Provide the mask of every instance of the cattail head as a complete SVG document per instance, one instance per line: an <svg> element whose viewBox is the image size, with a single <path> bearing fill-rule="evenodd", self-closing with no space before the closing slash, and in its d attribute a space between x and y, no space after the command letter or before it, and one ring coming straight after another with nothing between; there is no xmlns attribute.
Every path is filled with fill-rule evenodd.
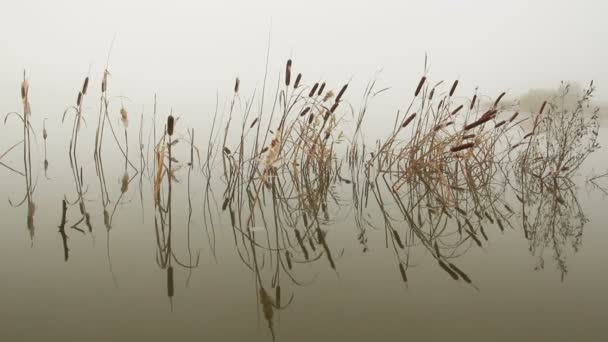
<svg viewBox="0 0 608 342"><path fill-rule="evenodd" d="M315 83L311 89L310 94L309 92L309 97L313 97L315 94L319 85L318 81L317 83Z"/></svg>
<svg viewBox="0 0 608 342"><path fill-rule="evenodd" d="M128 112L123 106L120 110L121 120L125 129L128 128L128 122L129 124L128 117Z"/></svg>
<svg viewBox="0 0 608 342"><path fill-rule="evenodd" d="M504 92L502 92L496 100L494 104L494 107L497 107L499 103L506 93Z"/></svg>
<svg viewBox="0 0 608 342"><path fill-rule="evenodd" d="M77 98L77 106L80 106L82 102L82 98L83 94L82 92L79 92Z"/></svg>
<svg viewBox="0 0 608 342"><path fill-rule="evenodd" d="M128 191L129 185L129 176L127 172L125 172L121 180L121 193L124 193Z"/></svg>
<svg viewBox="0 0 608 342"><path fill-rule="evenodd" d="M287 61L286 68L285 85L288 86L290 85L291 76L291 72L292 60L290 59Z"/></svg>
<svg viewBox="0 0 608 342"><path fill-rule="evenodd" d="M239 91L240 83L240 79L238 77L235 79L234 92L236 95Z"/></svg>
<svg viewBox="0 0 608 342"><path fill-rule="evenodd" d="M325 90L325 82L323 82L319 88L319 91L317 91L317 95L319 95L323 94L323 90Z"/></svg>
<svg viewBox="0 0 608 342"><path fill-rule="evenodd" d="M85 79L82 87L82 91L81 91L83 95L86 95L88 87L89 82L89 78L88 75Z"/></svg>
<svg viewBox="0 0 608 342"><path fill-rule="evenodd" d="M174 115L169 115L169 117L167 119L167 134L169 134L169 136L173 135L174 131L175 120L173 116Z"/></svg>
<svg viewBox="0 0 608 342"><path fill-rule="evenodd" d="M471 101L469 109L472 110L474 108L477 98L477 94L474 94L474 95Z"/></svg>
<svg viewBox="0 0 608 342"><path fill-rule="evenodd" d="M303 74L299 73L298 74L295 81L294 85L294 89L299 87L300 82L302 77L302 75Z"/></svg>
<svg viewBox="0 0 608 342"><path fill-rule="evenodd" d="M455 80L450 91L449 96L453 96L454 93L458 85L459 80Z"/></svg>
<svg viewBox="0 0 608 342"><path fill-rule="evenodd" d="M426 80L426 78L424 75L420 80L414 94L416 97L419 94Z"/></svg>
<svg viewBox="0 0 608 342"><path fill-rule="evenodd" d="M341 89L337 96L335 101L338 102L340 102L343 95L347 89L348 85L349 84L345 84Z"/></svg>
<svg viewBox="0 0 608 342"><path fill-rule="evenodd" d="M109 73L110 72L106 69L104 72L103 76L102 81L101 89L102 93L105 93L107 89L107 81Z"/></svg>

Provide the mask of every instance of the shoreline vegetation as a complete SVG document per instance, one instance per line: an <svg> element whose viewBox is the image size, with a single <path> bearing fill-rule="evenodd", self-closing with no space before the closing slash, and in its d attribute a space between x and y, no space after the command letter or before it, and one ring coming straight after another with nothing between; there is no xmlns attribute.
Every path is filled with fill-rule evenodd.
<svg viewBox="0 0 608 342"><path fill-rule="evenodd" d="M362 253L369 251L368 234L383 231L386 247L393 252L395 269L406 286L413 271L410 251L422 248L448 277L477 289L474 279L456 259L471 248L484 248L489 239L488 229L515 231L526 239L541 268L550 253L563 277L567 274L566 247L580 248L585 217L576 197L576 183L572 180L588 157L599 148L600 109L591 106L595 87L592 81L582 90L564 83L554 93L536 93L519 101L506 101L504 92L492 99L480 93L459 94L459 80L446 82L429 79L427 63L409 102L386 122L390 131L377 141L367 141L365 127L378 121L373 99L388 90L370 79L357 107L349 91L350 83L311 79L289 58L276 84L270 84L267 65L261 88L248 97L242 94L242 84L237 76L226 109L221 111L218 98L207 136L197 134L198 127L188 127L177 113L157 113L156 95L152 113L141 113L139 127L130 123L134 106L127 97L119 96L120 110L113 109L109 65L104 68L97 93L88 74L77 92L75 105L65 111L62 121L74 114L68 151L75 192L64 195L60 229L66 262L69 258L67 232L75 230L82 234L94 232L94 220L102 216L108 238L108 263L112 272L109 241L114 216L134 180L139 179L143 221L145 203L152 205L157 246L156 263L166 273L168 298L173 302L176 269L191 271L198 266L200 254L192 251L188 240L187 251L176 251L172 240L174 224L175 183L187 173L189 240L193 210L202 210L203 230L214 256L218 215L229 220L234 246L244 265L255 274L259 305L274 338L274 313L291 304L294 295L282 293L286 283L297 286L304 284L294 272L301 264L323 262L337 272L342 251L333 247L329 235L336 208L350 207ZM35 131L30 124L30 85L25 74L21 89L23 112L8 113L4 121L15 117L22 124L23 136L8 149L0 152L0 166L25 179L25 199L10 203L16 207L27 203L27 221L33 244L36 180L31 171L40 163L32 156L31 137ZM89 208L88 180L79 159L93 154L103 213L93 213ZM124 158L120 192L114 197L105 179L104 158ZM96 120L93 151L79 148L83 139L92 139L91 126L83 128L82 104L90 98L99 96L98 116L88 118L89 126ZM190 178L202 178L203 202L191 202ZM23 148L23 169L3 163L4 156ZM43 127L45 175L49 165L46 155L47 138L54 134ZM141 189L149 182L153 190L152 200L145 199ZM144 132L144 117L151 121L151 130ZM121 121L124 139L119 127L112 124Z"/></svg>

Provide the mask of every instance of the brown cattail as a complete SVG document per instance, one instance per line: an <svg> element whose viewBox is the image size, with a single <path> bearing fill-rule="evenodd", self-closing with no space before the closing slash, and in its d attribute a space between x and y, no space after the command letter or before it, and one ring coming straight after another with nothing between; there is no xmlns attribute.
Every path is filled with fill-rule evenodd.
<svg viewBox="0 0 608 342"><path fill-rule="evenodd" d="M452 111L451 115L454 115L460 111L463 107L463 105L458 106L454 111Z"/></svg>
<svg viewBox="0 0 608 342"><path fill-rule="evenodd" d="M432 100L435 92L435 88L434 88L432 89L431 90L429 96L429 100Z"/></svg>
<svg viewBox="0 0 608 342"><path fill-rule="evenodd" d="M302 75L303 74L299 73L298 74L295 81L294 85L294 89L299 87L300 82L302 77Z"/></svg>
<svg viewBox="0 0 608 342"><path fill-rule="evenodd" d="M506 122L507 121L503 120L501 121L495 125L495 128L498 128L505 124Z"/></svg>
<svg viewBox="0 0 608 342"><path fill-rule="evenodd" d="M231 150L229 148L225 147L224 146L223 150L225 154L229 155L231 154Z"/></svg>
<svg viewBox="0 0 608 342"><path fill-rule="evenodd" d="M321 95L322 94L326 84L324 81L320 86L318 90L317 95Z"/></svg>
<svg viewBox="0 0 608 342"><path fill-rule="evenodd" d="M467 131L485 123L495 117L495 114L490 114L492 115L485 115L483 116L478 120L470 124L465 126L464 130Z"/></svg>
<svg viewBox="0 0 608 342"><path fill-rule="evenodd" d="M337 108L339 104L340 103L336 101L333 105L330 110L330 113L333 114Z"/></svg>
<svg viewBox="0 0 608 342"><path fill-rule="evenodd" d="M426 78L424 75L420 80L415 91L415 96L418 96L426 80Z"/></svg>
<svg viewBox="0 0 608 342"><path fill-rule="evenodd" d="M89 81L89 77L87 76L84 81L82 88L82 94L85 95L86 95L88 88Z"/></svg>
<svg viewBox="0 0 608 342"><path fill-rule="evenodd" d="M239 91L240 85L240 79L238 77L235 79L234 92L236 95Z"/></svg>
<svg viewBox="0 0 608 342"><path fill-rule="evenodd" d="M544 101L541 106L540 111L539 109L539 114L542 114L547 103L547 101Z"/></svg>
<svg viewBox="0 0 608 342"><path fill-rule="evenodd" d="M465 143L451 148L450 151L453 152L458 152L467 149L469 149L475 146L475 143L473 142L468 142L470 143Z"/></svg>
<svg viewBox="0 0 608 342"><path fill-rule="evenodd" d="M519 112L515 112L509 120L509 122L511 122L515 120L515 119L519 114Z"/></svg>
<svg viewBox="0 0 608 342"><path fill-rule="evenodd" d="M527 134L521 139L523 140L527 139L527 138L532 136L534 133L535 132L531 132Z"/></svg>
<svg viewBox="0 0 608 342"><path fill-rule="evenodd" d="M169 135L169 136L173 135L174 131L175 120L173 116L171 115L170 114L167 120L167 132Z"/></svg>
<svg viewBox="0 0 608 342"><path fill-rule="evenodd" d="M308 122L309 126L311 124L313 119L315 118L314 115L313 116L311 112L310 115L308 117Z"/></svg>
<svg viewBox="0 0 608 342"><path fill-rule="evenodd" d="M477 135L475 134L468 134L463 136L463 140L474 138Z"/></svg>
<svg viewBox="0 0 608 342"><path fill-rule="evenodd" d="M482 116L482 118L486 118L484 117L495 115L498 111L494 109L490 110L489 110L485 112Z"/></svg>
<svg viewBox="0 0 608 342"><path fill-rule="evenodd" d="M77 98L77 106L80 106L82 101L82 97L83 93L81 92L79 92Z"/></svg>
<svg viewBox="0 0 608 342"><path fill-rule="evenodd" d="M315 83L311 89L310 94L309 92L309 97L313 97L314 96L319 85L318 83Z"/></svg>
<svg viewBox="0 0 608 342"><path fill-rule="evenodd" d="M497 107L502 98L504 97L506 93L504 92L502 92L496 100L494 104L494 107Z"/></svg>
<svg viewBox="0 0 608 342"><path fill-rule="evenodd" d="M101 89L102 93L105 93L107 89L107 77L109 74L108 70L105 70L104 73L102 80L102 84Z"/></svg>
<svg viewBox="0 0 608 342"><path fill-rule="evenodd" d="M306 107L300 114L300 117L304 116L310 111L310 107Z"/></svg>
<svg viewBox="0 0 608 342"><path fill-rule="evenodd" d="M290 58L287 62L286 67L286 71L285 82L286 86L288 86L290 85L291 75L291 71L292 61Z"/></svg>
<svg viewBox="0 0 608 342"><path fill-rule="evenodd" d="M414 113L410 115L405 121L402 125L403 129L404 128L411 123L416 116L416 113Z"/></svg>
<svg viewBox="0 0 608 342"><path fill-rule="evenodd" d="M468 109L472 110L474 108L477 98L477 94L474 94L473 98L472 99L470 104L470 108Z"/></svg>
<svg viewBox="0 0 608 342"><path fill-rule="evenodd" d="M258 121L258 118L255 118L251 124L250 127L250 129L253 128Z"/></svg>
<svg viewBox="0 0 608 342"><path fill-rule="evenodd" d="M455 80L450 91L449 95L450 97L453 96L454 93L457 87L459 81L457 80Z"/></svg>
<svg viewBox="0 0 608 342"><path fill-rule="evenodd" d="M349 84L345 84L341 89L336 98L335 101L338 102L340 101L343 95L347 89L348 85Z"/></svg>

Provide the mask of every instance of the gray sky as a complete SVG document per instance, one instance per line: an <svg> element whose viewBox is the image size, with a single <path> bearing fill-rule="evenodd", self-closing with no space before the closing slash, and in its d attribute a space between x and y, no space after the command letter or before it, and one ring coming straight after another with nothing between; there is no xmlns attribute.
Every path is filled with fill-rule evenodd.
<svg viewBox="0 0 608 342"><path fill-rule="evenodd" d="M4 3L0 23L2 54L0 58L0 93L16 95L0 105L3 111L12 110L19 104L16 91L23 67L27 69L32 84L34 108L57 108L71 102L90 66L93 84L98 84L112 36L116 35L110 66L114 94L130 95L139 106L157 92L164 102L178 108L192 108L197 104L210 105L217 89L230 92L234 76L240 76L244 89L251 91L262 80L268 32L272 26L270 71L275 75L282 70L285 60L291 56L294 60L294 70L304 72L304 80L310 83L322 78L341 84L351 79L362 86L381 67L383 85L395 87L392 101L407 101L423 70L424 52L429 54L432 80L461 78L461 95L468 97L477 84L485 94L495 96L503 90L519 95L531 88L556 87L560 80L574 80L585 84L592 79L596 80L599 98L608 99L608 26L604 21L608 8L607 1L495 1L491 0L445 1L288 1L284 0L262 1L127 1L119 0L87 1L55 0L51 1L12 1Z"/></svg>

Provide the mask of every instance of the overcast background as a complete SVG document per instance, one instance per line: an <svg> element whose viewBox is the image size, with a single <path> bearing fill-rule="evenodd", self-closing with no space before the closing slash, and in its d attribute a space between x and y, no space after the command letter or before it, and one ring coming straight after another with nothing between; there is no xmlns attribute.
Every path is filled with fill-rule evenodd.
<svg viewBox="0 0 608 342"><path fill-rule="evenodd" d="M131 1L115 0L93 1L5 1L0 12L0 33L2 48L0 59L0 110L4 112L19 109L18 87L23 69L27 69L32 88L34 115L61 115L66 105L74 102L83 78L91 68L91 79L97 90L112 37L116 36L109 69L112 73L110 88L114 95L128 95L136 106L150 106L153 94L158 93L161 104L172 107L187 117L195 117L202 108L212 109L217 89L227 95L231 91L234 77L239 76L246 93L262 83L269 32L271 44L270 72L275 76L282 71L286 58L293 58L295 72L303 72L308 85L321 78L337 85L353 79L352 96L361 97L356 91L381 68L382 85L394 87L388 98L397 108L409 100L423 70L425 52L430 55L430 79L452 81L455 77L461 80L460 95L468 97L477 85L484 94L495 96L504 90L515 96L533 88L554 88L564 79L586 84L593 78L598 86L597 96L604 101L608 98L608 26L605 22L608 6L607 1L448 1L316 1L247 1Z"/></svg>

